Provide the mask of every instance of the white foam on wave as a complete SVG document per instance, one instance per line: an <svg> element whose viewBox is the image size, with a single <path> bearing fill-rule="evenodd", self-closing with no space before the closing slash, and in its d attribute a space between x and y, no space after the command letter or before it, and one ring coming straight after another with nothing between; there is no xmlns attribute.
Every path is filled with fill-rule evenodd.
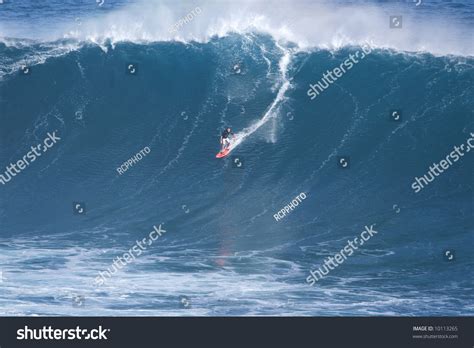
<svg viewBox="0 0 474 348"><path fill-rule="evenodd" d="M167 41L196 42L206 42L215 37L222 37L232 33L245 34L257 32L270 35L276 42L290 42L296 44L300 50L311 50L315 48L335 50L348 46L356 46L368 43L374 48L392 49L405 52L426 52L439 56L474 56L474 46L472 42L472 26L460 24L455 18L444 18L434 15L419 17L402 6L396 14L403 15L403 29L389 29L389 16L394 14L393 6L389 10L382 5L322 3L282 0L273 2L266 0L242 0L237 3L217 0L176 2L169 0L138 0L122 8L109 12L99 12L90 18L80 18L80 26L76 20L47 23L48 30L31 30L31 24L24 28L20 22L0 23L0 42L8 46L21 48L35 44L45 46L40 49L36 48L13 62L0 56L0 77L18 70L20 66L41 64L51 57L57 57L77 49L88 43L98 44L105 52L119 42L149 43ZM188 15L189 20L174 31L175 25Z"/></svg>
<svg viewBox="0 0 474 348"><path fill-rule="evenodd" d="M57 29L48 31L46 39L51 40L69 38L101 44L107 41L116 42L129 41L138 43L175 40L184 42L193 41L205 42L215 36L222 37L231 32L239 33L260 32L269 34L278 41L282 40L294 42L301 48L315 47L329 49L336 49L350 45L360 45L369 41L374 47L387 48L411 52L428 52L437 55L463 55L472 56L474 52L472 41L472 26L463 25L454 18L443 18L434 14L421 16L411 7L400 5L399 9L372 4L345 4L282 0L275 1L261 0L242 0L238 2L218 1L219 0L177 2L168 0L140 0L123 8L88 19L83 19L79 27L76 22L58 24ZM389 29L389 15L403 15L403 27L399 29ZM173 26L197 8L201 9L189 17L189 22L180 25L177 31L172 30ZM0 32L0 36L12 36L7 27L3 27Z"/></svg>
<svg viewBox="0 0 474 348"><path fill-rule="evenodd" d="M5 55L4 57L0 57L0 80L6 75L18 72L21 67L26 66L30 67L37 65L44 64L48 59L62 56L74 51L78 50L83 46L78 42L71 41L63 42L51 42L37 43L37 44L34 50L26 49L36 43L29 40L3 39L0 41L9 47L15 47L23 51L20 56L16 57L15 59L11 59Z"/></svg>
<svg viewBox="0 0 474 348"><path fill-rule="evenodd" d="M470 290L451 283L438 289L439 294L423 292L414 284L393 288L392 283L381 287L371 283L383 277L389 280L400 273L388 271L374 278L373 272L367 273L362 270L350 278L331 275L325 278L323 286L311 287L304 282L308 272L305 266L295 261L272 257L274 249L237 252L233 255L203 254L199 245L177 244L172 248L166 243L158 244L147 250L132 263L125 266L110 277L102 287L96 287L93 282L98 273L110 267L115 257L122 254L129 246L116 241L106 243L96 238L105 231L98 229L92 236L81 230L80 236L88 235L89 243L64 242L70 235L44 235L35 238L17 237L10 239L0 239L0 283L2 290L0 301L0 315L7 316L27 315L31 316L44 315L108 316L121 315L182 316L251 315L401 315L438 315L440 311L447 315L472 315L473 309L466 297ZM190 307L183 307L182 295L189 299ZM191 271L197 265L201 266L199 271Z"/></svg>

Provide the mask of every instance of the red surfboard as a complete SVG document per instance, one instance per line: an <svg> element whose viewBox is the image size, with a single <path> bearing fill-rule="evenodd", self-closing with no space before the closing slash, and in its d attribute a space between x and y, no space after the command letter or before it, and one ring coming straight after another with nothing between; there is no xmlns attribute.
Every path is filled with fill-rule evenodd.
<svg viewBox="0 0 474 348"><path fill-rule="evenodd" d="M228 148L225 149L216 154L216 158L221 158L225 157L230 153L230 149Z"/></svg>

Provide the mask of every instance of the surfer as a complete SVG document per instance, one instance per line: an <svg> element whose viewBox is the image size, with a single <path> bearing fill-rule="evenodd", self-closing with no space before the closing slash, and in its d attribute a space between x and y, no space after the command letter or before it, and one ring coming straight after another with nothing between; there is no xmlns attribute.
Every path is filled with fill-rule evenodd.
<svg viewBox="0 0 474 348"><path fill-rule="evenodd" d="M225 128L221 135L220 140L222 147L221 151L223 151L229 147L230 145L230 136L234 137L234 133L232 132L230 127L226 127L228 128Z"/></svg>

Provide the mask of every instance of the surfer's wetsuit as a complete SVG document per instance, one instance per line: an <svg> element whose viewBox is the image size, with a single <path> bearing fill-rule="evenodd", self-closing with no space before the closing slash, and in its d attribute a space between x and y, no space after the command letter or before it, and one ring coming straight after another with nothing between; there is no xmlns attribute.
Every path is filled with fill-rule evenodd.
<svg viewBox="0 0 474 348"><path fill-rule="evenodd" d="M228 131L227 128L222 132L221 137L221 142L223 146L223 149L229 146L230 145L230 141L229 136L235 134L231 131Z"/></svg>

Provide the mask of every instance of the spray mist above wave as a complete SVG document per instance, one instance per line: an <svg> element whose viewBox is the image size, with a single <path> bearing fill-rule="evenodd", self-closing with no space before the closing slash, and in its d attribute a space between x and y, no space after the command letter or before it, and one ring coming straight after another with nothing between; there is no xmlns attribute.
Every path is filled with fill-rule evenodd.
<svg viewBox="0 0 474 348"><path fill-rule="evenodd" d="M281 0L276 1L246 0L232 2L215 0L209 1L188 1L182 2L151 0L140 0L124 7L110 12L82 19L80 25L75 22L58 24L58 26L39 39L52 41L65 38L102 44L109 42L113 43L123 41L142 43L173 40L187 42L191 41L206 42L214 36L222 37L230 33L240 33L257 32L269 34L275 39L295 43L302 49L312 48L337 49L346 46L359 45L368 42L374 47L413 52L428 52L437 55L473 55L474 48L470 42L472 35L472 26L459 22L453 17L448 20L435 13L421 17L402 7L395 14L392 6L390 10L382 4L345 4L336 2L318 3L307 1L297 1ZM389 29L389 15L403 14L403 29ZM200 12L175 31L171 29L197 7ZM0 29L0 36L12 36L5 27Z"/></svg>

